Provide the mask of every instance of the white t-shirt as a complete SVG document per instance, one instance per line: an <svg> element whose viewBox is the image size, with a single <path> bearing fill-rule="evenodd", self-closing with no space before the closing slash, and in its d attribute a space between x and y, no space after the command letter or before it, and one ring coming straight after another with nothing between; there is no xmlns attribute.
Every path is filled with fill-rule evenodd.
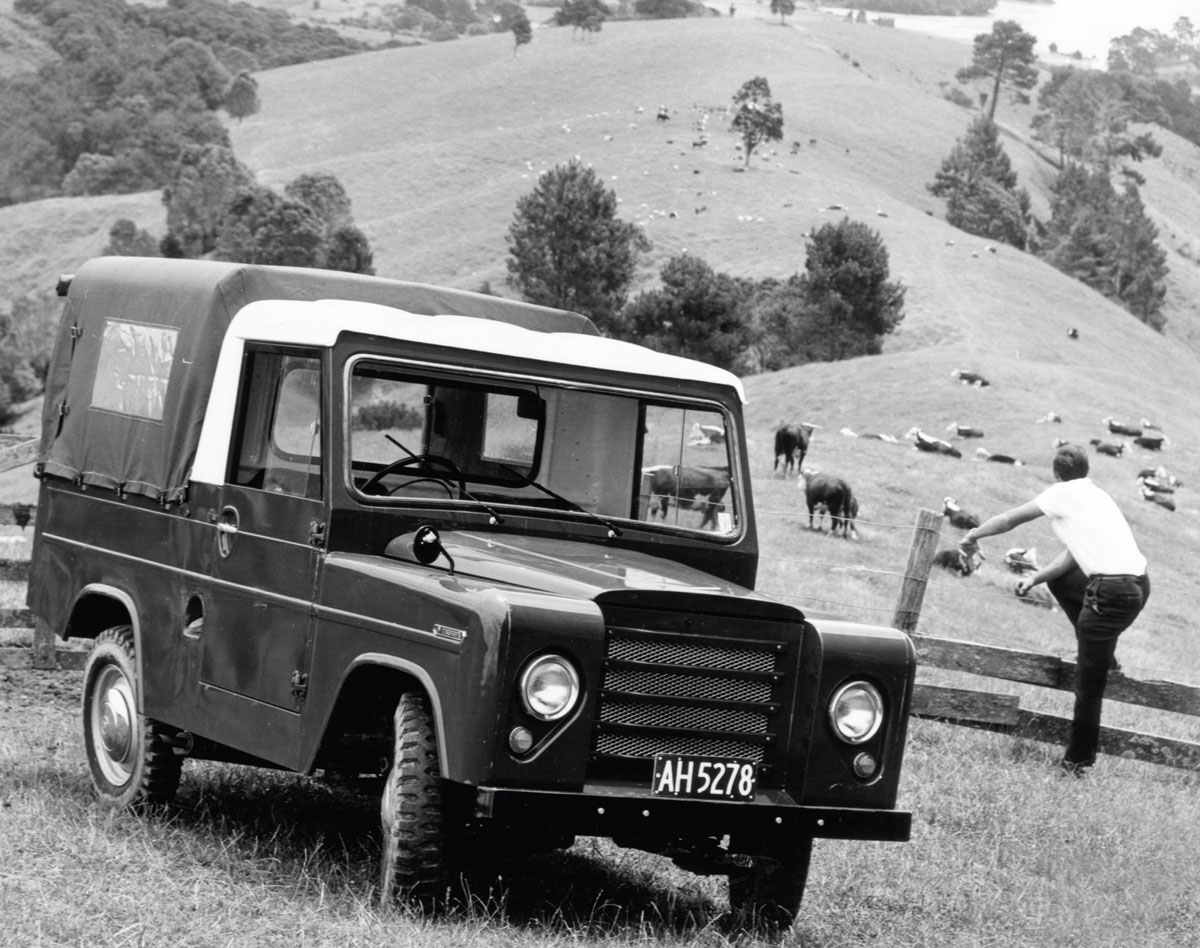
<svg viewBox="0 0 1200 948"><path fill-rule="evenodd" d="M1054 483L1034 498L1034 502L1050 519L1053 530L1085 574L1124 574L1143 575L1147 561L1140 551L1126 520L1113 498L1088 477Z"/></svg>

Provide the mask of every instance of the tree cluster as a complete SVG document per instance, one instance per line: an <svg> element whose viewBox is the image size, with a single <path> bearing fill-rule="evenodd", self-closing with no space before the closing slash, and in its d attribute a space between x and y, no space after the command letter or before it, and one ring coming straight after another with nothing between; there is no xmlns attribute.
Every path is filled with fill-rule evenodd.
<svg viewBox="0 0 1200 948"><path fill-rule="evenodd" d="M818 229L807 248L804 272L785 280L752 281L717 272L703 260L687 253L670 258L660 271L661 287L627 300L639 257L651 247L638 227L616 220L617 199L592 170L574 161L543 173L533 193L519 200L509 232L509 282L529 301L584 312L607 335L640 343L663 352L695 358L738 372L768 371L811 361L823 361L881 352L883 338L894 330L903 317L904 286L889 279L888 254L879 235L862 224L847 220Z"/></svg>
<svg viewBox="0 0 1200 948"><path fill-rule="evenodd" d="M228 150L212 146L191 147L182 154L169 187L164 189L168 230L160 245L163 256L198 257L258 264L322 268L367 274L374 273L372 252L366 235L354 225L349 198L335 176L322 173L301 175L285 187L282 195L255 183L253 176ZM121 251L114 232L113 245Z"/></svg>
<svg viewBox="0 0 1200 948"><path fill-rule="evenodd" d="M868 0L864 2L858 1L831 4L840 7L848 7L852 10L857 9L865 13L861 21L866 22L865 11L911 15L944 15L981 16L989 14L995 6L997 0Z"/></svg>
<svg viewBox="0 0 1200 948"><path fill-rule="evenodd" d="M1129 181L1118 194L1106 172L1069 163L1053 185L1052 213L1042 240L1040 255L1059 270L1072 276L1123 307L1151 327L1161 332L1166 321L1161 312L1168 271L1165 254L1156 242L1157 230L1147 216L1136 185Z"/></svg>
<svg viewBox="0 0 1200 948"><path fill-rule="evenodd" d="M1166 289L1167 257L1157 243L1157 230L1147 216L1137 187L1145 179L1127 163L1161 154L1161 147L1149 133L1132 131L1133 124L1165 120L1160 95L1163 89L1129 72L1101 72L1068 67L1054 70L1038 95L1039 112L1032 121L1034 137L1057 150L1061 172L1054 185L1050 221L1031 221L1028 194L1020 189L990 113L975 120L942 164L928 190L947 201L947 222L969 233L1032 250L1061 271L1077 278L1160 332L1166 322L1161 312ZM1007 21L994 24L993 33L976 37L974 62L959 78L986 77L992 82L991 111L1005 82L1023 90L1033 88L1032 52L1036 39ZM1118 173L1126 181L1120 194L1111 182Z"/></svg>
<svg viewBox="0 0 1200 948"><path fill-rule="evenodd" d="M1179 17L1169 33L1137 27L1129 34L1115 38L1111 42L1107 61L1109 70L1113 72L1126 72L1146 77L1153 77L1163 66L1184 66L1200 70L1200 33L1188 17Z"/></svg>
<svg viewBox="0 0 1200 948"><path fill-rule="evenodd" d="M929 192L947 201L946 221L964 232L1003 242L1022 249L1026 248L1030 214L1030 200L1027 191L1017 187L1017 177L1006 154L1001 146L997 127L991 119L981 115L970 126L965 137L957 142L928 187Z"/></svg>
<svg viewBox="0 0 1200 948"><path fill-rule="evenodd" d="M0 79L0 206L64 194L128 193L161 187L185 145L228 145L228 136L215 111L223 107L238 119L257 110L257 91L250 73L257 69L356 52L364 48L327 29L296 28L285 14L211 0L174 0L165 7L148 8L115 0L15 0L14 11L35 20L58 59L33 73Z"/></svg>

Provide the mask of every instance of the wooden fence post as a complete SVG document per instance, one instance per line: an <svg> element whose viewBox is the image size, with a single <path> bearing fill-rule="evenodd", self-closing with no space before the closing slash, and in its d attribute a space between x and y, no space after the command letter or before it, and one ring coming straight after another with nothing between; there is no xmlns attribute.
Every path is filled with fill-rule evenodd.
<svg viewBox="0 0 1200 948"><path fill-rule="evenodd" d="M906 632L914 632L919 619L921 607L943 520L943 514L927 509L919 509L914 530L914 537L904 575L893 623L896 628Z"/></svg>

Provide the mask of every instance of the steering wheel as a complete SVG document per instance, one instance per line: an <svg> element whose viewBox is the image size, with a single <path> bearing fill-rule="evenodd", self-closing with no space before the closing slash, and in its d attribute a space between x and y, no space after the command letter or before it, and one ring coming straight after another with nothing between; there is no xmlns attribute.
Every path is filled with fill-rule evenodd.
<svg viewBox="0 0 1200 948"><path fill-rule="evenodd" d="M441 455L433 454L419 454L399 459L387 465L374 474L361 488L362 492L369 494L375 493L381 481L392 474L407 467L420 464L435 464L446 468L456 480L460 498L466 495L465 478L461 471L453 461ZM413 480L431 480L449 486L444 478L432 477L418 477ZM399 485L391 491L385 491L389 496L403 485Z"/></svg>

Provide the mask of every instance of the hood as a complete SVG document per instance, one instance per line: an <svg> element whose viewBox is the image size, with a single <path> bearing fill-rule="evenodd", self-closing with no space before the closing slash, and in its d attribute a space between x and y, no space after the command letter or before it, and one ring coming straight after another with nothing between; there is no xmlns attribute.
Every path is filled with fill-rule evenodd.
<svg viewBox="0 0 1200 948"><path fill-rule="evenodd" d="M453 562L456 576L582 599L597 600L644 599L649 592L659 604L678 596L707 596L753 602L755 612L783 610L792 618L798 611L749 590L674 561L633 550L565 539L460 531L441 532L440 543ZM449 564L444 556L433 558L413 553L413 533L397 536L387 547L386 556L409 562L425 562L438 569L448 569Z"/></svg>

